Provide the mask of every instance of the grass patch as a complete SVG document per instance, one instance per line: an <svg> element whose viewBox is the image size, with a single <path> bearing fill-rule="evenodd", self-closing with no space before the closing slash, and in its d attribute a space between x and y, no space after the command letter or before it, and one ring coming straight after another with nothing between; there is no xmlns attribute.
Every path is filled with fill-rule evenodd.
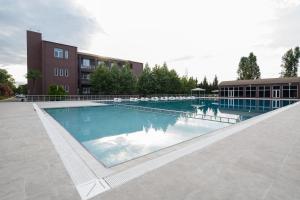
<svg viewBox="0 0 300 200"><path fill-rule="evenodd" d="M8 98L10 97L4 96L0 96L0 100L3 100Z"/></svg>

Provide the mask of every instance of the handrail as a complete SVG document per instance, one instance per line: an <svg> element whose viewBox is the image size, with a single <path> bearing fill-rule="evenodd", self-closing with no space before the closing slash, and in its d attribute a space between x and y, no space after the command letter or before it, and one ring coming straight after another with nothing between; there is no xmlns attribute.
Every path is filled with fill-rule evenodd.
<svg viewBox="0 0 300 200"><path fill-rule="evenodd" d="M91 100L112 100L115 98L122 98L123 100L127 100L131 98L137 98L144 97L143 95L136 94L128 95L123 94L119 95L27 95L25 96L26 100L27 101L31 102L44 101L72 101ZM190 96L187 94L161 94L157 95L148 95L144 96L149 98L154 97L173 97L186 96ZM201 98L209 98L207 97L198 97Z"/></svg>
<svg viewBox="0 0 300 200"><path fill-rule="evenodd" d="M213 116L211 115L197 114L190 112L181 111L171 110L156 108L140 106L133 105L123 104L113 102L109 104L111 104L115 106L118 106L133 109L145 111L156 112L162 112L168 114L180 114L185 116L183 117L187 117L197 119L207 120L211 121L215 121L219 122L226 123L234 124L240 121L239 119L227 117Z"/></svg>

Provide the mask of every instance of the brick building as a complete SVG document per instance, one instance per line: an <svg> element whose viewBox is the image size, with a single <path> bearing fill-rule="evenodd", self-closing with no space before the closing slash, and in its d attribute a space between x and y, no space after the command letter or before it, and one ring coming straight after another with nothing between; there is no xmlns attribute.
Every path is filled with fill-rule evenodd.
<svg viewBox="0 0 300 200"><path fill-rule="evenodd" d="M127 63L129 64L132 71L135 76L139 76L143 70L143 63L120 59L106 57L90 54L79 52L75 46L63 44L42 40L42 34L37 32L27 31L27 71L36 70L41 73L41 78L34 81L32 80L28 80L28 94L33 95L44 95L48 94L49 86L52 85L61 85L70 95L83 94L91 94L90 74L102 63L105 63L109 67L116 63L121 68Z"/></svg>

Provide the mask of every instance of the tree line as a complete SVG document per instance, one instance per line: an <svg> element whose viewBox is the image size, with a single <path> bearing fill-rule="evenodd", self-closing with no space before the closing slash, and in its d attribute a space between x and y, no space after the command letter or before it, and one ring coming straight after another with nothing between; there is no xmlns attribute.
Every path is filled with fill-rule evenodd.
<svg viewBox="0 0 300 200"><path fill-rule="evenodd" d="M205 89L206 93L210 93L214 90L218 90L218 79L216 75L212 83L208 83L207 79L205 76L202 82L198 82L197 78L184 76L180 77L175 70L169 69L166 63L162 65L156 65L151 69L148 64L146 64L140 77L136 77L132 73L128 62L124 67L120 68L117 64L113 64L111 68L103 64L96 69L91 75L92 92L96 94L139 94L143 95L160 94L190 93L191 89L198 87ZM260 68L257 62L257 58L252 51L247 57L242 57L239 63L237 72L239 80L256 79L261 78ZM298 46L290 49L282 56L280 77L298 77L298 68L300 56L300 50ZM0 96L10 96L17 93L22 94L27 94L27 84L16 87L13 77L4 69L0 69ZM33 70L29 70L26 76L27 79L32 81L34 86L37 79L41 78L41 72ZM49 95L62 94L63 89L59 86L51 86L49 89Z"/></svg>
<svg viewBox="0 0 300 200"><path fill-rule="evenodd" d="M257 63L257 59L253 52L251 52L248 57L242 57L240 60L237 72L239 81L240 80L258 79L262 77L261 76L260 69ZM300 55L300 51L298 46L293 49L289 49L282 57L282 62L281 66L282 70L281 69L280 76L283 77L297 77L298 75L298 68Z"/></svg>
<svg viewBox="0 0 300 200"><path fill-rule="evenodd" d="M193 88L197 87L197 79L190 77L185 77L187 76L180 77L174 69L169 70L169 69L166 63L162 65L155 65L152 69L146 63L142 73L139 77L134 76L132 72L128 63L124 67L120 68L117 64L113 64L111 68L107 67L103 62L91 75L91 81L92 89L93 93L100 94L139 94L143 95L158 94L171 94L188 93Z"/></svg>

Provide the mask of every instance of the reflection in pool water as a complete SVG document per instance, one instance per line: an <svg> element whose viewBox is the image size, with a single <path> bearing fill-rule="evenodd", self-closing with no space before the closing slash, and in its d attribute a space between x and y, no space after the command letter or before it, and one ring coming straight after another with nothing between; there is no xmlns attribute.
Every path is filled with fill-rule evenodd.
<svg viewBox="0 0 300 200"><path fill-rule="evenodd" d="M95 157L102 162L105 166L109 167L152 152L181 142L212 131L221 128L228 126L230 124L181 117L180 115L172 115L160 113L138 111L110 106L93 107L46 109L48 113L52 116L66 129Z"/></svg>
<svg viewBox="0 0 300 200"><path fill-rule="evenodd" d="M129 160L187 140L218 129L228 126L230 124L183 117L179 114L169 114L141 111L111 106L67 108L44 109L56 120L79 142L96 158L106 166L110 167ZM274 109L274 105L283 106L293 102L291 101L286 102L280 101L274 104L273 101L249 100L236 100L225 99L217 101L211 100L203 100L198 100L181 101L165 102L142 102L134 103L135 105L165 109L192 112L200 114L237 118L244 120L268 111Z"/></svg>

